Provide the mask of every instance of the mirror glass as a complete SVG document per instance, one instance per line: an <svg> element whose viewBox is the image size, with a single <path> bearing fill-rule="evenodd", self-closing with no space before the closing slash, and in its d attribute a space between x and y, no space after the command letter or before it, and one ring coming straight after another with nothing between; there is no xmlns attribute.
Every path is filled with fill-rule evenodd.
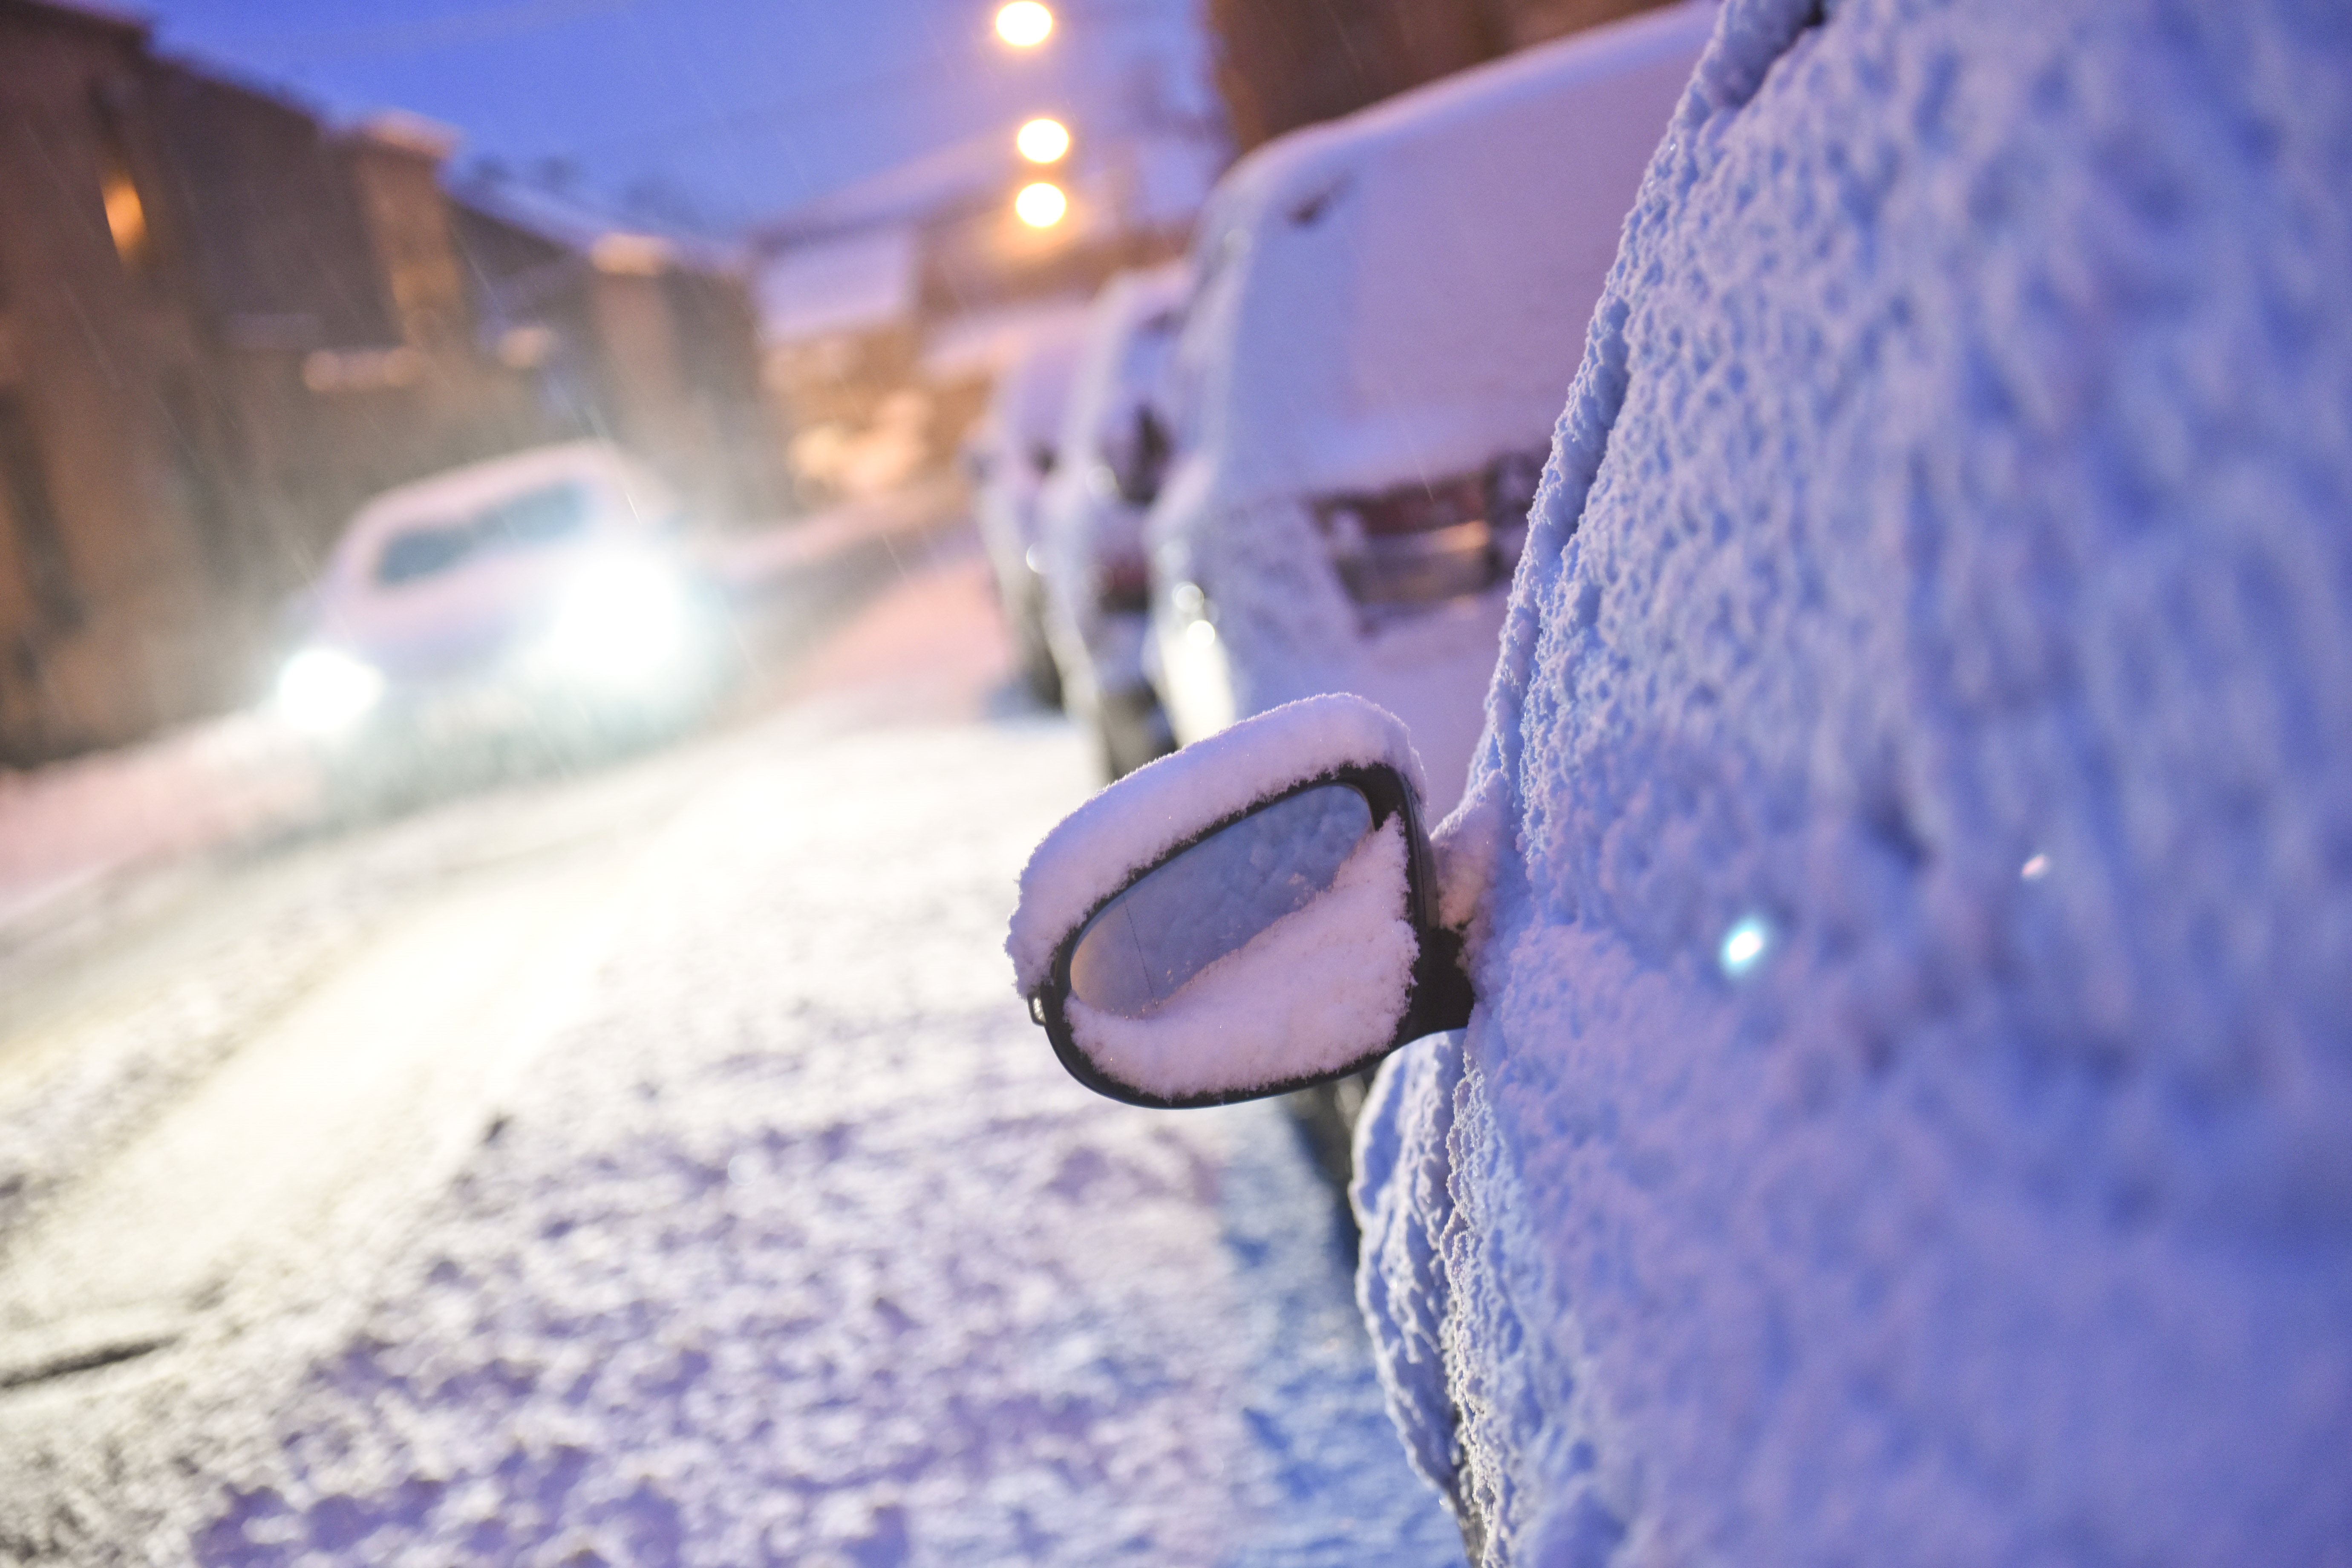
<svg viewBox="0 0 2352 1568"><path fill-rule="evenodd" d="M1417 943L1407 910L1406 838L1396 816L1374 829L1367 799L1349 786L1328 784L1277 801L1208 837L1145 876L1099 910L1072 947L1067 1012L1074 1041L1102 1073L1122 1083L1166 1098L1235 1093L1339 1069L1386 1047L1405 1010Z"/></svg>
<svg viewBox="0 0 2352 1568"><path fill-rule="evenodd" d="M1334 784L1300 793L1243 819L1181 853L1115 898L1089 923L1071 956L1072 994L1090 1006L1125 1017L1142 1017L1153 1011L1208 964L1245 945L1255 936L1328 889L1339 869L1370 828L1370 809L1360 792Z"/></svg>

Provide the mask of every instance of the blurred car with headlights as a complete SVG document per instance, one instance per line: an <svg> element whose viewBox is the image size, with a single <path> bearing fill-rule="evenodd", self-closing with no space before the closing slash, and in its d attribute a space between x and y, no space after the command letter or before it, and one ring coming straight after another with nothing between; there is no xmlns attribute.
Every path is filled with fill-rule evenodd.
<svg viewBox="0 0 2352 1568"><path fill-rule="evenodd" d="M975 482L974 516L990 560L1023 679L1040 701L1057 706L1062 699L1060 676L1045 629L1045 590L1037 533L1039 498L1059 464L1061 427L1081 346L1084 313L1069 312L1038 322L999 377L982 423L965 447L965 463Z"/></svg>
<svg viewBox="0 0 2352 1568"><path fill-rule="evenodd" d="M698 717L724 687L734 648L720 598L682 548L677 501L646 467L606 443L585 442L527 451L453 470L386 491L355 514L302 604L300 641L278 670L274 704L287 721L314 737L347 786L396 789L440 767L469 769L492 753L522 761L562 760L658 737Z"/></svg>
<svg viewBox="0 0 2352 1568"><path fill-rule="evenodd" d="M1039 500L1038 537L1046 638L1060 674L1065 708L1096 738L1107 777L1115 779L1173 748L1169 722L1143 667L1148 627L1149 571L1141 531L1172 455L1172 437L1157 397L1189 287L1190 268L1181 262L1117 276L1106 285L1090 311L1060 437L1060 459Z"/></svg>
<svg viewBox="0 0 2352 1568"><path fill-rule="evenodd" d="M1170 376L1180 451L1149 523L1154 570L1152 658L1178 740L1188 742L1252 714L1318 692L1354 691L1403 718L1429 772L1433 816L1443 816L1460 796L1495 661L1504 605L1556 417L1643 174L1717 15L1713 0L1694 0L1523 52L1266 145L1236 165L1215 192L1195 239L1196 286Z"/></svg>

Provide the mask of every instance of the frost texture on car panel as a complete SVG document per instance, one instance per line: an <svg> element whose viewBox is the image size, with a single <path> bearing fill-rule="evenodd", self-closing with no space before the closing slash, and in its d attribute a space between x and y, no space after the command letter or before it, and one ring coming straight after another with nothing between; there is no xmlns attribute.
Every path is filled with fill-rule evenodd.
<svg viewBox="0 0 2352 1568"><path fill-rule="evenodd" d="M2326 4L1890 0L1734 3L1654 168L1590 337L1517 586L1466 822L1508 821L1477 959L1483 1000L1458 1080L1398 1090L1446 1096L1445 1181L1394 1176L1370 1199L1365 1289L1402 1405L1443 1411L1425 1323L1436 1290L1461 1402L1462 1485L1495 1530L1493 1562L2344 1563L2352 1550L2352 13ZM1442 1194L1452 1209L1430 1270L1391 1241ZM1747 920L1764 945L1744 979L1727 975L1726 937Z"/></svg>
<svg viewBox="0 0 2352 1568"><path fill-rule="evenodd" d="M1056 946L1131 876L1203 828L1293 784L1346 766L1389 765L1425 797L1422 768L1402 727L1391 714L1359 697L1339 694L1307 699L1237 724L1132 773L1070 815L1040 843L1022 875L1020 901L1006 942L1022 994L1034 994L1045 981Z"/></svg>
<svg viewBox="0 0 2352 1568"><path fill-rule="evenodd" d="M1454 1428L1443 1363L1442 1329L1447 1311L1446 1279L1437 1261L1440 1240L1453 1216L1444 1150L1461 1066L1459 1032L1422 1042L1385 1062L1360 1112L1355 1136L1350 1198L1360 1220L1359 1298L1374 1345L1386 1401L1416 1469L1434 1486L1450 1494L1456 1481Z"/></svg>

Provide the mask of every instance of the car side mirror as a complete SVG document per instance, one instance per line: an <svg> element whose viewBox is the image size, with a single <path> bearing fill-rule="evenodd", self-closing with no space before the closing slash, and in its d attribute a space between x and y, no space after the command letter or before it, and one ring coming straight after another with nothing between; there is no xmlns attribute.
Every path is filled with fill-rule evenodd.
<svg viewBox="0 0 2352 1568"><path fill-rule="evenodd" d="M1299 701L1244 721L1136 772L1104 791L1050 834L1030 862L1009 942L1021 990L1066 1070L1095 1091L1129 1103L1162 1108L1223 1104L1281 1093L1355 1073L1416 1037L1466 1024L1472 1002L1457 935L1438 924L1431 849L1422 817L1418 763L1401 722L1373 704L1349 695Z"/></svg>

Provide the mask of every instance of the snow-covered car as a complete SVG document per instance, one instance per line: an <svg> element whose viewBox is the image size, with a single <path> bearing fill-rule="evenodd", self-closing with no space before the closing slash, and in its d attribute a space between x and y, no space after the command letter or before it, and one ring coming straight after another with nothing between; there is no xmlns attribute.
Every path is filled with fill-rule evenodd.
<svg viewBox="0 0 2352 1568"><path fill-rule="evenodd" d="M1056 314L1037 323L997 380L985 415L966 447L965 460L975 480L974 509L976 522L990 560L1021 673L1034 695L1050 705L1061 701L1061 681L1045 628L1045 595L1038 546L1038 510L1041 493L1058 465L1062 421L1084 336L1084 313Z"/></svg>
<svg viewBox="0 0 2352 1568"><path fill-rule="evenodd" d="M1189 269L1175 262L1149 271L1118 274L1104 288L1090 312L1062 428L1059 462L1039 501L1038 544L1045 593L1045 628L1060 675L1065 708L1096 736L1108 777L1116 778L1172 748L1168 721L1143 668L1150 571L1142 539L1143 521L1172 456L1172 437L1157 396L1189 284Z"/></svg>
<svg viewBox="0 0 2352 1568"><path fill-rule="evenodd" d="M682 548L677 501L646 468L606 443L581 442L498 458L402 486L373 499L353 517L302 603L299 644L279 668L274 705L289 721L316 736L346 783L402 788L422 770L455 764L490 745L514 745L558 755L652 736L695 716L719 691L730 668L731 636L716 594Z"/></svg>
<svg viewBox="0 0 2352 1568"><path fill-rule="evenodd" d="M1358 1135L1361 1300L1393 1415L1481 1563L2324 1563L2352 1536L2352 469L2351 18L2294 0L2185 9L2153 0L2041 0L1941 7L1733 0L1654 160L1559 425L1516 586L1465 803L1428 838L1412 736L1372 703L1327 695L1250 719L1111 785L1051 834L1028 867L1009 943L1021 992L1076 1077L1124 1100L1176 1107L1263 1095L1384 1060Z"/></svg>
<svg viewBox="0 0 2352 1568"><path fill-rule="evenodd" d="M1189 742L1247 715L1317 691L1358 691L1404 718L1429 768L1439 816L1452 806L1467 770L1506 597L1549 433L1644 167L1716 16L1712 0L1695 0L1529 50L1268 144L1222 181L1195 237L1198 291L1188 310L1170 384L1181 450L1150 523L1155 574L1152 656L1177 739Z"/></svg>

